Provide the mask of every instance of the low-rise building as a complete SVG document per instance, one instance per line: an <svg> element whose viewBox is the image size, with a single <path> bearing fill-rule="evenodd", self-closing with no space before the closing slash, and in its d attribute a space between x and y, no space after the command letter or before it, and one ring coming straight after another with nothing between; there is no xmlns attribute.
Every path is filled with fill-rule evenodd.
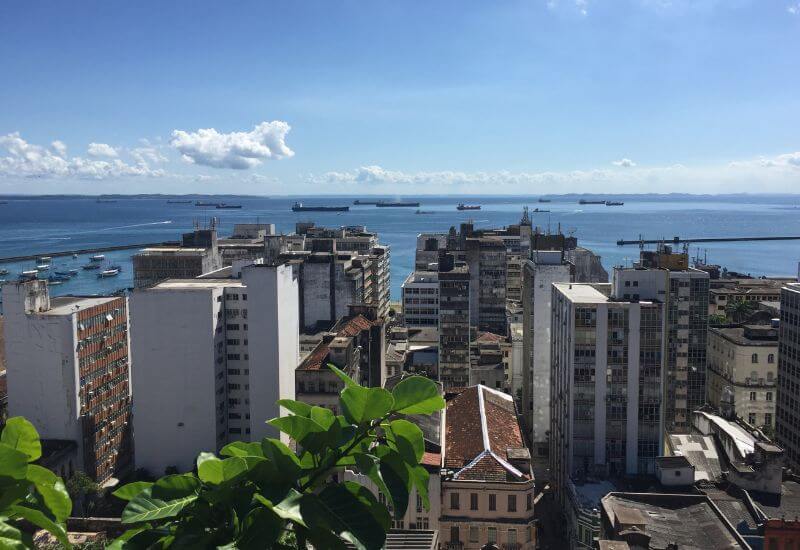
<svg viewBox="0 0 800 550"><path fill-rule="evenodd" d="M489 543L508 548L531 549L536 548L536 539L533 508L534 480L530 464L530 454L525 445L513 400L510 395L479 385L464 390L448 401L445 414L442 482L442 511L440 521L440 538L444 549L479 550Z"/></svg>
<svg viewBox="0 0 800 550"><path fill-rule="evenodd" d="M720 327L711 327L708 332L707 393L708 404L719 410L732 405L733 413L744 419L753 426L773 428L775 418L778 360L778 328L770 325L732 325Z"/></svg>

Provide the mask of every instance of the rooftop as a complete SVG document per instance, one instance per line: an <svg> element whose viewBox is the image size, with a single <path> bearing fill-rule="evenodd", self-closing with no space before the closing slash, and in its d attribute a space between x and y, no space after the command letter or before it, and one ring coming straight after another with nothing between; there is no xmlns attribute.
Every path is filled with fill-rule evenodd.
<svg viewBox="0 0 800 550"><path fill-rule="evenodd" d="M714 481L720 478L722 474L720 459L712 436L680 434L668 434L669 445L674 454L685 456L695 468L695 481L703 480Z"/></svg>
<svg viewBox="0 0 800 550"><path fill-rule="evenodd" d="M140 250L140 254L147 255L157 255L161 254L174 255L195 255L207 253L207 248L191 247L158 247L156 248L145 248Z"/></svg>
<svg viewBox="0 0 800 550"><path fill-rule="evenodd" d="M374 324L361 314L348 318L344 318L337 323L330 332L336 335L334 338L327 337L322 339L314 349L300 364L296 370L320 370L327 362L332 344L339 338L351 338L356 336L365 330L369 330Z"/></svg>
<svg viewBox="0 0 800 550"><path fill-rule="evenodd" d="M609 301L609 297L597 290L592 284L570 283L555 283L552 285L565 295L569 299L574 302L585 303L605 303Z"/></svg>
<svg viewBox="0 0 800 550"><path fill-rule="evenodd" d="M241 280L231 279L212 279L169 279L143 290L147 292L162 290L199 290L219 288L238 287L245 287L245 285Z"/></svg>
<svg viewBox="0 0 800 550"><path fill-rule="evenodd" d="M793 519L800 516L800 484L794 479L788 479L783 482L781 486L781 494L779 495L754 491L749 491L750 496L758 508L770 519L786 517L788 519Z"/></svg>
<svg viewBox="0 0 800 550"><path fill-rule="evenodd" d="M684 456L678 455L673 456L660 456L655 459L656 465L662 468L684 468L692 466L691 462Z"/></svg>
<svg viewBox="0 0 800 550"><path fill-rule="evenodd" d="M446 412L444 468L456 470L452 478L460 480L497 481L526 481L531 479L532 475L528 467L524 472L508 462L513 459L514 452L509 450L525 448L512 396L478 384L464 390L448 402Z"/></svg>
<svg viewBox="0 0 800 550"><path fill-rule="evenodd" d="M714 333L731 342L737 345L744 346L766 346L773 347L777 346L778 338L778 330L767 325L747 325L749 326L727 327L709 327L709 331ZM753 338L753 336L758 336L758 338Z"/></svg>
<svg viewBox="0 0 800 550"><path fill-rule="evenodd" d="M86 309L107 303L118 298L117 296L61 296L50 298L50 309L40 313L44 315L69 315L81 310Z"/></svg>

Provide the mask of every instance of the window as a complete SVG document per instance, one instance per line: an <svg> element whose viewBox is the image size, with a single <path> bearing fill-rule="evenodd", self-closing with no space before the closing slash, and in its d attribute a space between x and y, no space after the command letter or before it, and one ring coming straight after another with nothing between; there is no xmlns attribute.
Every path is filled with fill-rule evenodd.
<svg viewBox="0 0 800 550"><path fill-rule="evenodd" d="M476 493L471 493L470 496L470 510L478 510L478 494Z"/></svg>
<svg viewBox="0 0 800 550"><path fill-rule="evenodd" d="M756 423L756 414L754 413L749 413L748 416L748 423L752 425L755 425Z"/></svg>
<svg viewBox="0 0 800 550"><path fill-rule="evenodd" d="M775 355L771 353L769 354L768 355L768 363L773 364L775 361Z"/></svg>
<svg viewBox="0 0 800 550"><path fill-rule="evenodd" d="M764 423L765 426L772 426L772 413L765 413L764 418L765 418Z"/></svg>
<svg viewBox="0 0 800 550"><path fill-rule="evenodd" d="M517 511L516 504L516 495L508 495L508 511L511 512L515 512Z"/></svg>
<svg viewBox="0 0 800 550"><path fill-rule="evenodd" d="M516 529L509 529L508 532L508 544L511 545L516 545L517 543L517 533Z"/></svg>
<svg viewBox="0 0 800 550"><path fill-rule="evenodd" d="M450 497L450 508L454 510L458 510L459 508L459 493L455 492L451 492Z"/></svg>
<svg viewBox="0 0 800 550"><path fill-rule="evenodd" d="M450 530L450 542L460 542L459 530L459 526L452 526Z"/></svg>
<svg viewBox="0 0 800 550"><path fill-rule="evenodd" d="M526 510L530 511L532 508L532 496L529 492L526 496Z"/></svg>
<svg viewBox="0 0 800 550"><path fill-rule="evenodd" d="M751 363L758 363L758 355L757 353L753 353L751 357Z"/></svg>
<svg viewBox="0 0 800 550"><path fill-rule="evenodd" d="M757 397L756 392L750 392L749 396L749 400L752 401L756 401L757 399Z"/></svg>
<svg viewBox="0 0 800 550"><path fill-rule="evenodd" d="M490 494L489 497L489 510L491 511L495 511L496 509L496 495L494 494Z"/></svg>
<svg viewBox="0 0 800 550"><path fill-rule="evenodd" d="M487 543L490 544L496 544L497 540L497 529L494 527L490 527L487 529L488 535Z"/></svg>
<svg viewBox="0 0 800 550"><path fill-rule="evenodd" d="M478 542L479 538L479 530L477 526L470 526L469 529L469 541L472 542Z"/></svg>
<svg viewBox="0 0 800 550"><path fill-rule="evenodd" d="M766 392L766 401L771 401L773 400L773 396L772 392Z"/></svg>

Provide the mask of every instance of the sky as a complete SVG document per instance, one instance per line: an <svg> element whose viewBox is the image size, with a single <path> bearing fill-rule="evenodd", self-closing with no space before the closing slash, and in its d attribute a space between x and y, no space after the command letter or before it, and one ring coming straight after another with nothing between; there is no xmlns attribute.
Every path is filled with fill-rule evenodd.
<svg viewBox="0 0 800 550"><path fill-rule="evenodd" d="M239 193L269 195L358 194L495 194L695 192L800 192L800 0L718 0L334 1L79 1L3 0L0 4L0 193Z"/></svg>

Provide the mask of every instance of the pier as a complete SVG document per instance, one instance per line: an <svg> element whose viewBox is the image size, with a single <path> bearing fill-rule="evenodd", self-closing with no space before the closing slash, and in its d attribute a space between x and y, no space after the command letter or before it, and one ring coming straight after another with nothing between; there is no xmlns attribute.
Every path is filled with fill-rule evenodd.
<svg viewBox="0 0 800 550"><path fill-rule="evenodd" d="M703 243L726 242L766 241L796 240L800 240L800 236L777 236L755 237L738 237L716 238L681 238L676 236L671 239L653 239L617 240L617 246L653 244L670 243L676 244L681 243Z"/></svg>
<svg viewBox="0 0 800 550"><path fill-rule="evenodd" d="M54 252L46 252L29 255L6 257L0 258L0 264L34 260L38 258L46 256L53 257L60 257L76 255L94 254L104 252L164 246L178 246L181 244L174 241L172 242L142 243L137 244L119 245L82 249L70 250Z"/></svg>

